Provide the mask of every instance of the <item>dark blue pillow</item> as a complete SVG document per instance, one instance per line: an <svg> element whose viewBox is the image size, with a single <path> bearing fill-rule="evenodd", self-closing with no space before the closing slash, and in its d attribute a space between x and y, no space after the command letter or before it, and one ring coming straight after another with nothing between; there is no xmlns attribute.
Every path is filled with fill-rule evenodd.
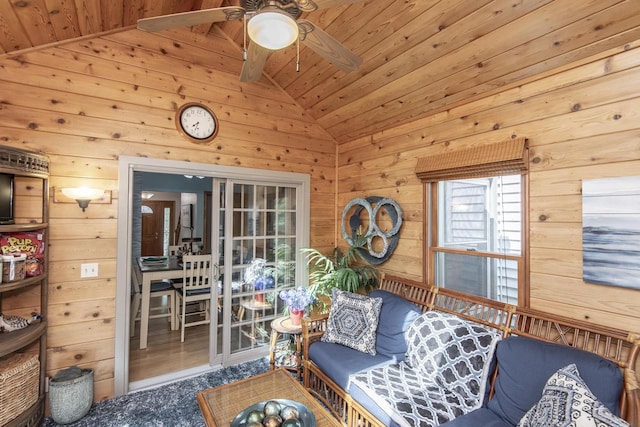
<svg viewBox="0 0 640 427"><path fill-rule="evenodd" d="M420 308L415 304L395 294L382 290L375 290L369 296L382 298L382 306L380 312L376 335L376 352L393 358L396 363L404 360L407 347L404 334L411 324L421 313Z"/></svg>
<svg viewBox="0 0 640 427"><path fill-rule="evenodd" d="M619 400L623 385L622 373L617 365L593 353L566 346L523 337L511 336L498 343L497 352L498 374L495 384L495 394L486 406L506 422L516 425L528 410L540 400L547 380L559 369L572 363L576 364L582 378L594 395L609 409L616 415L620 415Z"/></svg>

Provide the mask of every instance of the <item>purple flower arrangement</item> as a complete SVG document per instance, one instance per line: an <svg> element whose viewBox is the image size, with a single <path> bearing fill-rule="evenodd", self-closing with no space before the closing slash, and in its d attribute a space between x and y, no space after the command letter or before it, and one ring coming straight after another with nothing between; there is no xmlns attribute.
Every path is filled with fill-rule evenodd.
<svg viewBox="0 0 640 427"><path fill-rule="evenodd" d="M294 289L283 290L279 293L279 297L285 302L289 309L289 311L300 311L304 310L307 306L315 301L315 296L306 288L299 287Z"/></svg>
<svg viewBox="0 0 640 427"><path fill-rule="evenodd" d="M265 260L260 258L257 258L252 261L245 274L245 282L252 284L255 290L262 290L276 287L275 286L275 279L270 273Z"/></svg>
<svg viewBox="0 0 640 427"><path fill-rule="evenodd" d="M254 283L254 289L257 290L262 290L272 288L276 287L275 286L275 280L272 276L268 275L264 275L256 278L253 283Z"/></svg>

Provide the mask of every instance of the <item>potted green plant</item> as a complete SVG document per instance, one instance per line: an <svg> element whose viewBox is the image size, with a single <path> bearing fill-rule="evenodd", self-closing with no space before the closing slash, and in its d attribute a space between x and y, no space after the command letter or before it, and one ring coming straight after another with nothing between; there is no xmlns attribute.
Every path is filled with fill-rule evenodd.
<svg viewBox="0 0 640 427"><path fill-rule="evenodd" d="M367 293L378 286L379 278L379 272L361 256L361 251L366 250L365 245L367 241L367 237L363 235L356 235L352 243L345 252L336 246L330 255L326 255L313 248L306 248L301 250L306 254L312 293L317 296L314 306L321 313L327 312L329 307L328 298L322 297L331 297L333 287L350 292L363 292Z"/></svg>

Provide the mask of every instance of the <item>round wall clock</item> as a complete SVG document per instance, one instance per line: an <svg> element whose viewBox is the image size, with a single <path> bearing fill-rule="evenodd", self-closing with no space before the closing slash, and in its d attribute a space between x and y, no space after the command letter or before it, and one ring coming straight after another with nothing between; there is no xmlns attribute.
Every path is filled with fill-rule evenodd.
<svg viewBox="0 0 640 427"><path fill-rule="evenodd" d="M195 143L204 144L213 140L217 134L218 130L218 121L214 113L207 107L199 103L187 103L180 107L176 114L176 125L178 129L186 138Z"/></svg>

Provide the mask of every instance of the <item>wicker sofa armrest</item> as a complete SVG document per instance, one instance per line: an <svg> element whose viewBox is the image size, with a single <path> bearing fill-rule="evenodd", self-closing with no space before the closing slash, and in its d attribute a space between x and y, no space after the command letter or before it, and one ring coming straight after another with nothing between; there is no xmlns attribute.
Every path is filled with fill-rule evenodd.
<svg viewBox="0 0 640 427"><path fill-rule="evenodd" d="M626 419L631 426L640 426L640 389L634 389L627 392L627 394L629 401L627 404L627 408L628 412L626 415Z"/></svg>
<svg viewBox="0 0 640 427"><path fill-rule="evenodd" d="M326 330L329 315L328 313L321 315L315 315L311 317L306 317L302 319L302 329L303 351L303 356L307 361L309 346L313 343L319 341Z"/></svg>
<svg viewBox="0 0 640 427"><path fill-rule="evenodd" d="M630 424L632 426L640 426L640 386L636 369L638 357L638 353L640 353L640 337L636 334L634 334L629 338L636 344L633 349L633 353L629 358L633 364L625 369L625 377L626 401L624 407L626 406L626 419Z"/></svg>

